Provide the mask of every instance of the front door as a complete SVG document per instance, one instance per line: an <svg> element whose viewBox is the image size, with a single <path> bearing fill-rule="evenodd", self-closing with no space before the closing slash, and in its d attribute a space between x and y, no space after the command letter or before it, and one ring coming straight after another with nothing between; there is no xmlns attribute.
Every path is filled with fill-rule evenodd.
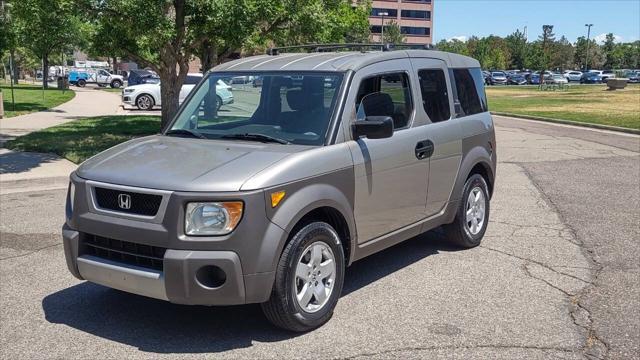
<svg viewBox="0 0 640 360"><path fill-rule="evenodd" d="M425 213L428 170L428 153L416 151L426 138L424 126L414 126L417 89L417 77L406 69L412 69L409 59L401 59L387 61L369 66L357 72L352 82L352 90L347 100L346 109L358 109L355 116L363 119L367 116L391 116L394 121L394 133L391 138L381 139L372 139L362 138L349 142L355 168L355 189L354 212L359 244L363 243L425 219Z"/></svg>

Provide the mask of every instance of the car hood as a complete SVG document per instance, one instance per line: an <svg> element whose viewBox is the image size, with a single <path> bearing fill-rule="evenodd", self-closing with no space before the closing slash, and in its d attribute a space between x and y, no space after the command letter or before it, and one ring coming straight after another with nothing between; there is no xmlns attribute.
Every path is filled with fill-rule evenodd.
<svg viewBox="0 0 640 360"><path fill-rule="evenodd" d="M85 161L78 169L76 174L84 179L115 184L156 189L183 191L238 191L245 182L257 173L291 154L311 148L306 146L254 143L238 141L194 139L162 136L158 135L128 141L105 151Z"/></svg>

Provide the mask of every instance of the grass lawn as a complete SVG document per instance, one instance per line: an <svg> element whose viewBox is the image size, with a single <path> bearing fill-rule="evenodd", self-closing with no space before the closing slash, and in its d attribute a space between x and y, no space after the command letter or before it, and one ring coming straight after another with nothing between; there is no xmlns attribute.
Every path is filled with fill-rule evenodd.
<svg viewBox="0 0 640 360"><path fill-rule="evenodd" d="M6 148L23 151L54 153L66 158L75 163L79 163L96 154L113 146L133 138L159 133L160 127L160 116L101 116L72 121L61 125L34 132L11 141L6 144Z"/></svg>
<svg viewBox="0 0 640 360"><path fill-rule="evenodd" d="M487 86L486 90L490 111L542 117L623 127L636 129L640 129L640 85L630 83L625 90L607 91L605 85L585 86L573 85L566 91L540 91L534 86Z"/></svg>
<svg viewBox="0 0 640 360"><path fill-rule="evenodd" d="M48 89L44 91L44 100L41 86L35 85L28 85L24 84L14 85L15 103L15 111L13 111L12 102L12 97L10 85L6 83L0 83L0 89L3 95L4 117L12 117L38 111L42 111L59 105L70 100L75 96L75 92L67 89L64 93L60 90L53 88Z"/></svg>

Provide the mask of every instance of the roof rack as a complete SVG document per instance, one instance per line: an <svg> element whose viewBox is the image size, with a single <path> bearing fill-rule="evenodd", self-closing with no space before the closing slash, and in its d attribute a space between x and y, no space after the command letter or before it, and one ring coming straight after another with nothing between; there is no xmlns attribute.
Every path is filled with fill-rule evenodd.
<svg viewBox="0 0 640 360"><path fill-rule="evenodd" d="M274 47L267 49L266 54L274 56L289 50L307 50L307 52L324 52L333 51L341 49L358 49L359 51L364 52L368 49L378 49L382 51L390 51L404 49L416 49L431 50L435 48L430 44L413 44L371 43L330 43L328 44L313 44L278 47Z"/></svg>

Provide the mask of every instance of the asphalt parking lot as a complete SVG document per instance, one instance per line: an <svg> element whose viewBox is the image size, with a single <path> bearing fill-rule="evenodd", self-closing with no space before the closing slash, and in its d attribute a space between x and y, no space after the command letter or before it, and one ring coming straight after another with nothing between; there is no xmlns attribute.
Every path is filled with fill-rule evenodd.
<svg viewBox="0 0 640 360"><path fill-rule="evenodd" d="M59 230L63 220L65 190L22 191L18 188L0 197L0 356L4 359L29 358L158 358L168 356L184 358L214 357L219 358L468 358L506 359L521 358L640 358L640 244L640 194L640 137L496 117L499 161L498 177L488 232L480 248L462 251L449 247L439 231L432 231L358 262L348 269L344 292L331 322L310 334L292 334L273 329L256 305L212 308L180 306L125 293L76 280L66 269Z"/></svg>

